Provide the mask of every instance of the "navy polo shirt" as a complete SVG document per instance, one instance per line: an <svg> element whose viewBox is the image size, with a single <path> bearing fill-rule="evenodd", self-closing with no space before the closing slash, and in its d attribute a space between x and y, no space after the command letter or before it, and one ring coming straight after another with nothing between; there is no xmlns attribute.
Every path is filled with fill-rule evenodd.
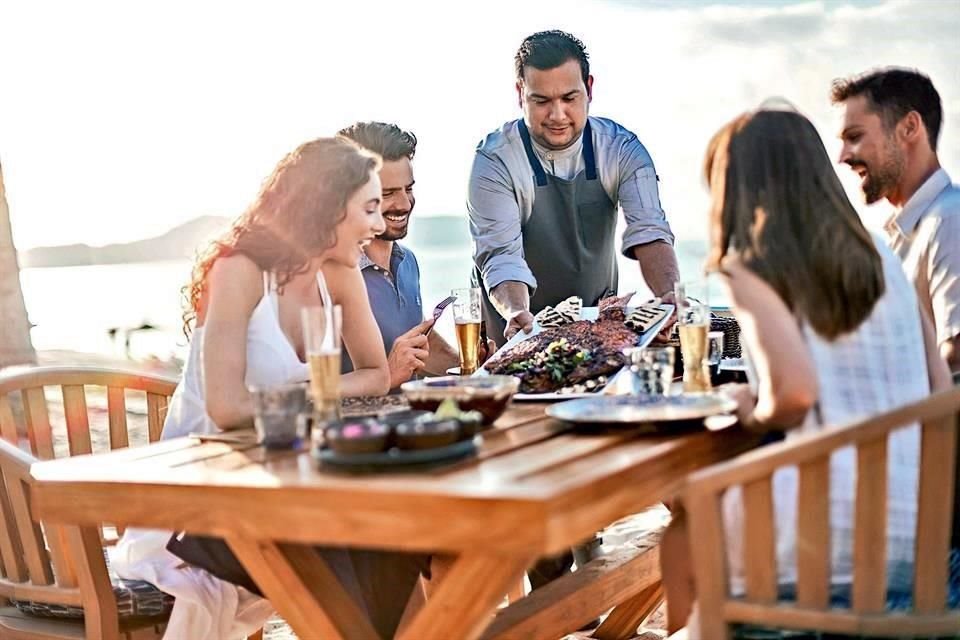
<svg viewBox="0 0 960 640"><path fill-rule="evenodd" d="M396 339L424 320L420 289L420 275L418 263L412 251L394 241L390 262L390 273L386 272L363 253L359 266L364 279L370 304L382 337L386 353L389 353ZM342 363L342 372L347 373L354 369L348 353L344 349Z"/></svg>

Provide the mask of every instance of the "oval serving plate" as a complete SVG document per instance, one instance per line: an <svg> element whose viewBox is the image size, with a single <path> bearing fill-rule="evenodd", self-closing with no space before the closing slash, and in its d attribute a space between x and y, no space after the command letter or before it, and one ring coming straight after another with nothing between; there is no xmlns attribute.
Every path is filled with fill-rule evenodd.
<svg viewBox="0 0 960 640"><path fill-rule="evenodd" d="M475 454L477 449L476 437L440 447L412 450L401 450L393 448L383 452L350 454L339 453L327 448L314 451L313 455L321 464L348 470L364 471L424 466L455 461Z"/></svg>
<svg viewBox="0 0 960 640"><path fill-rule="evenodd" d="M652 397L648 396L600 396L555 404L545 410L547 415L560 420L576 423L627 424L697 420L720 414L730 413L738 407L736 401L723 394L715 393Z"/></svg>

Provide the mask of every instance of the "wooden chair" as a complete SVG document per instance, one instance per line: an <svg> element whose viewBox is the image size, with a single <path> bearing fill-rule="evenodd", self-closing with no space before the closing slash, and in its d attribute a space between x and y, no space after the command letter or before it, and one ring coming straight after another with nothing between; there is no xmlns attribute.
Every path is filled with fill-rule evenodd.
<svg viewBox="0 0 960 640"><path fill-rule="evenodd" d="M161 433L169 400L178 382L174 378L92 367L15 367L0 372L0 436L17 445L22 434L18 433L8 395L18 393L22 401L27 436L31 450L38 459L50 459L55 457L54 436L45 395L45 387L60 387L65 415L66 439L70 455L89 453L93 451L86 390L89 386L106 389L109 426L109 443L106 448L115 449L129 446L130 442L127 420L127 402L125 390L144 393L147 427L147 439L151 442L157 441Z"/></svg>
<svg viewBox="0 0 960 640"><path fill-rule="evenodd" d="M126 390L145 393L146 437L151 443L159 439L169 399L176 385L176 379L95 368L36 367L8 369L0 374L0 553L0 599L32 602L65 607L82 607L84 619L61 619L28 615L13 606L0 606L0 638L39 640L43 639L132 640L161 637L166 617L120 617L103 552L102 531L97 527L48 526L34 521L30 501L30 464L39 459L51 459L58 452L67 455L90 453L99 437L103 446L113 449L129 446ZM104 387L107 396L108 442L97 430L91 432L86 390L92 386ZM66 436L55 435L44 392L45 388L60 386L63 399ZM18 430L9 394L21 395L25 430ZM33 455L18 447L25 438Z"/></svg>
<svg viewBox="0 0 960 640"><path fill-rule="evenodd" d="M728 638L728 623L746 623L771 627L879 637L952 636L960 629L960 610L947 610L946 605L958 414L960 410L960 388L955 388L888 413L848 426L763 448L691 475L685 494L694 567L702 638ZM887 440L891 431L913 422L922 423L919 493L914 576L913 607L910 611L885 611L886 583L886 538L887 506ZM833 451L851 445L857 449L857 480L854 522L854 572L851 609L830 608L829 458ZM797 602L778 601L771 476L778 468L797 465L799 475L797 539ZM745 553L743 561L746 593L737 599L730 594L721 506L723 492L732 486L743 486Z"/></svg>

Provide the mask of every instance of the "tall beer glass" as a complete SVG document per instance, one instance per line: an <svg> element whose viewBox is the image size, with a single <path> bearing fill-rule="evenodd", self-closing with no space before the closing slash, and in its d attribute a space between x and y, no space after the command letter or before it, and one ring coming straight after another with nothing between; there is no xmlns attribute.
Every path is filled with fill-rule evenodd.
<svg viewBox="0 0 960 640"><path fill-rule="evenodd" d="M481 294L479 288L466 288L462 289L456 289L451 292L456 298L453 304L455 328L460 357L460 375L469 375L475 372L478 367L480 339L481 309Z"/></svg>
<svg viewBox="0 0 960 640"><path fill-rule="evenodd" d="M340 418L341 324L341 306L305 306L301 311L305 348L310 374L310 387L314 405L315 428L323 422Z"/></svg>
<svg viewBox="0 0 960 640"><path fill-rule="evenodd" d="M709 369L709 353L708 336L710 324L710 314L707 296L707 287L705 282L698 283L676 283L675 290L677 317L683 363L683 392L705 392L711 389Z"/></svg>

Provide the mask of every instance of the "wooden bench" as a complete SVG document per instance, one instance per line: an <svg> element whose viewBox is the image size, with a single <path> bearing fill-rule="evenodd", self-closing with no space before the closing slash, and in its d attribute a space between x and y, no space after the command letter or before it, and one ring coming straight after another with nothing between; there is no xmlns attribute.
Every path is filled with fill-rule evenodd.
<svg viewBox="0 0 960 640"><path fill-rule="evenodd" d="M494 621L482 636L483 640L524 640L533 639L554 640L593 621L605 613L610 612L592 636L600 640L624 640L634 636L638 628L663 600L659 559L659 541L667 520L661 520L635 538L619 545L609 553L534 591L497 615Z"/></svg>

